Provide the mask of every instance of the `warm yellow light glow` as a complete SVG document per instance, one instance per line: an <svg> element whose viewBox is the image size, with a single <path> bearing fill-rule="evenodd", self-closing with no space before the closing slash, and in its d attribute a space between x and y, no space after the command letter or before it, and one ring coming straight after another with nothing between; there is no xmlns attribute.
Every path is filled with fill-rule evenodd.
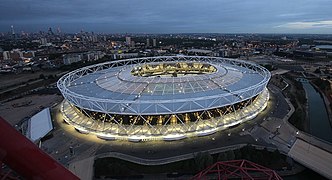
<svg viewBox="0 0 332 180"><path fill-rule="evenodd" d="M115 123L106 123L108 122L94 120L86 116L74 106L72 106L69 102L65 101L61 104L61 112L63 116L63 120L67 123L73 126L80 132L93 134L100 138L109 140L116 139L126 139L130 141L153 140L175 140L182 139L187 137L208 135L254 118L268 106L269 94L266 88L251 104L241 109L239 109L234 112L224 114L221 110L217 109L214 111L220 115L219 117L213 117L210 111L206 111L206 115L203 116L204 113L194 112L193 114L197 121L191 121L190 117L188 113L180 115L173 114L168 116L170 118L165 120L165 116L162 115L158 116L154 116L156 125L154 126L149 125L153 120L153 116L144 116L146 123L139 125L135 125L138 120L139 116L128 116L132 122L131 126L122 123L123 120L121 116L118 120L119 124ZM182 117L185 123L178 123L183 121L177 119ZM225 111L230 111L233 109L229 108ZM208 119L203 119L202 117L208 117ZM169 120L168 124L164 124L168 121Z"/></svg>

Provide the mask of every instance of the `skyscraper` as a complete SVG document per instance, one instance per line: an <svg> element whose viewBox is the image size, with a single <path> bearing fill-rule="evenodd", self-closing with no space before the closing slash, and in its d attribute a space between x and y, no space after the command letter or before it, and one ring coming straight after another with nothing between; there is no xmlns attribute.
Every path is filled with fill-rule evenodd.
<svg viewBox="0 0 332 180"><path fill-rule="evenodd" d="M157 45L155 37L153 40L153 47L157 46L156 43Z"/></svg>
<svg viewBox="0 0 332 180"><path fill-rule="evenodd" d="M146 46L149 47L150 47L150 41L148 37L146 40Z"/></svg>
<svg viewBox="0 0 332 180"><path fill-rule="evenodd" d="M49 27L48 31L48 35L54 35L54 34L51 27Z"/></svg>
<svg viewBox="0 0 332 180"><path fill-rule="evenodd" d="M57 29L57 34L61 34L61 30L59 26Z"/></svg>
<svg viewBox="0 0 332 180"><path fill-rule="evenodd" d="M11 25L11 33L13 38L15 38L15 34L14 27L15 26Z"/></svg>

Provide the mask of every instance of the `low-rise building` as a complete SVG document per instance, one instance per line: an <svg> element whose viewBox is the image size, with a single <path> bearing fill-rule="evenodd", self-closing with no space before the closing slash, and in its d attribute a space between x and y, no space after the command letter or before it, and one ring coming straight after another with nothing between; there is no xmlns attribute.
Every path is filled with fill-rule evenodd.
<svg viewBox="0 0 332 180"><path fill-rule="evenodd" d="M63 64L68 65L73 64L71 63L82 61L82 54L67 54L63 55Z"/></svg>

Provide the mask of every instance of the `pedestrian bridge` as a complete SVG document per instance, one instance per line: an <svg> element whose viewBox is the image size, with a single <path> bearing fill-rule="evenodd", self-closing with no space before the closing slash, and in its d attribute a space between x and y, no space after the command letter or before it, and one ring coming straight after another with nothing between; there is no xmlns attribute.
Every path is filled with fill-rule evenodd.
<svg viewBox="0 0 332 180"><path fill-rule="evenodd" d="M308 137L303 139L297 138L297 139L291 148L288 154L288 156L292 157L294 160L324 176L329 179L332 179L332 167L331 169L332 161L332 145L328 143L326 143L318 139L310 137L308 140Z"/></svg>

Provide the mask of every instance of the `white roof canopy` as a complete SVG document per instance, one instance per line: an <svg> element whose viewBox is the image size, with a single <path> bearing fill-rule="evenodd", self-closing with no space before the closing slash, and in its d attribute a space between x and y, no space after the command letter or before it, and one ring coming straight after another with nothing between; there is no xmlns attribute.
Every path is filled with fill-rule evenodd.
<svg viewBox="0 0 332 180"><path fill-rule="evenodd" d="M43 137L50 132L53 128L53 127L50 114L50 110L49 108L45 108L45 109L41 111L32 117L31 118L29 124L27 136L33 141L35 141Z"/></svg>

